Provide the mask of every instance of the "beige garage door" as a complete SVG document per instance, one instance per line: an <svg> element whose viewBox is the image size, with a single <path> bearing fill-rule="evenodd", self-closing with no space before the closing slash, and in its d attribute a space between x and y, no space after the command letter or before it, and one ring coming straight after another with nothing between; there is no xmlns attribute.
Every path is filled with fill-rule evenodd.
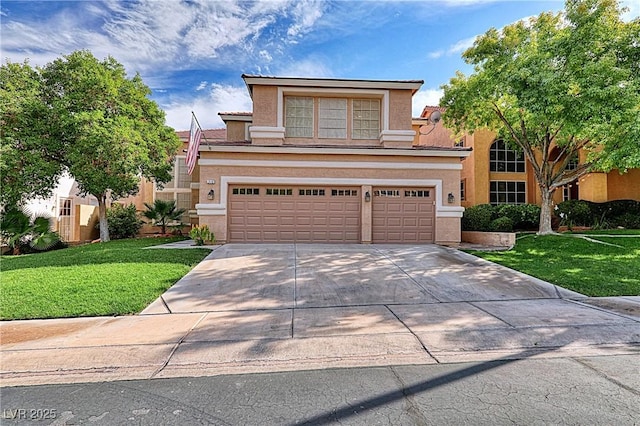
<svg viewBox="0 0 640 426"><path fill-rule="evenodd" d="M435 188L384 188L373 188L372 213L372 243L432 243L434 239L434 210Z"/></svg>
<svg viewBox="0 0 640 426"><path fill-rule="evenodd" d="M360 243L360 189L351 187L309 186L251 185L231 185L229 189L229 223L228 230L230 242L303 242Z"/></svg>

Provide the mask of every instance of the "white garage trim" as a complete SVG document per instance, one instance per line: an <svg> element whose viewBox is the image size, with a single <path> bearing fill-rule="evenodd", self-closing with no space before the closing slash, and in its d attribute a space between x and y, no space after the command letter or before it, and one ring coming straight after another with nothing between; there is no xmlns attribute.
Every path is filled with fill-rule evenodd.
<svg viewBox="0 0 640 426"><path fill-rule="evenodd" d="M203 159L198 162L202 166L233 166L256 167L272 167L295 168L306 168L310 167L323 168L367 169L419 169L442 170L462 170L462 164L444 163L399 163L377 162L340 162L318 161L281 161L263 160Z"/></svg>
<svg viewBox="0 0 640 426"><path fill-rule="evenodd" d="M452 206L444 206L442 203L442 179L399 179L395 180L391 179L371 179L349 178L309 178L287 177L266 177L244 176L222 176L220 182L220 204L196 204L196 208L199 216L214 215L226 215L227 211L228 189L230 184L270 184L303 185L331 185L360 186L364 185L379 186L395 186L434 187L436 190L436 217L462 217L464 207Z"/></svg>

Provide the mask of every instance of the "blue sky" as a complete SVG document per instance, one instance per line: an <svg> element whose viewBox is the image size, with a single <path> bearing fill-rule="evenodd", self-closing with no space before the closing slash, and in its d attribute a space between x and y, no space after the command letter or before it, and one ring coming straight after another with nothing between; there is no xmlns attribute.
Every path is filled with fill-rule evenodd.
<svg viewBox="0 0 640 426"><path fill-rule="evenodd" d="M251 111L251 102L241 77L241 73L282 76L379 79L418 79L426 81L414 98L414 115L418 115L424 106L437 104L444 84L459 70L467 73L471 70L461 59L461 54L479 34L546 11L560 11L563 1L448 0L432 1L324 1L302 0L235 1L190 0L117 1L19 1L3 0L0 5L1 55L3 61L20 62L28 58L32 65L42 65L78 49L88 49L101 60L109 54L123 64L131 75L138 71L153 92L152 97L167 114L167 124L179 130L188 129L192 110L204 128L223 127L218 111ZM624 17L630 19L640 15L640 0L622 1L630 9Z"/></svg>

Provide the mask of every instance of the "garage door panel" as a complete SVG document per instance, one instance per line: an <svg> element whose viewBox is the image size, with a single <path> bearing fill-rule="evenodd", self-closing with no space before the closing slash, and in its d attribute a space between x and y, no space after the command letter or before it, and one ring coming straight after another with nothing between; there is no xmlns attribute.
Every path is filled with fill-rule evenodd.
<svg viewBox="0 0 640 426"><path fill-rule="evenodd" d="M259 220L257 221L261 221L261 225L268 226L277 226L279 221L277 216L263 216L261 217L257 217L255 218Z"/></svg>
<svg viewBox="0 0 640 426"><path fill-rule="evenodd" d="M434 214L433 195L436 191L432 188L386 188L373 188L372 211L372 239L374 243L433 243L434 227Z"/></svg>
<svg viewBox="0 0 640 426"><path fill-rule="evenodd" d="M228 206L229 241L234 242L360 242L360 197L345 197L346 190L352 190L357 194L360 188L341 188L332 196L332 187L312 187L271 185L267 186L251 184L251 188L259 188L258 195L247 191L243 194L233 194L234 189L243 185L231 185ZM270 193L275 195L266 195L269 187Z"/></svg>

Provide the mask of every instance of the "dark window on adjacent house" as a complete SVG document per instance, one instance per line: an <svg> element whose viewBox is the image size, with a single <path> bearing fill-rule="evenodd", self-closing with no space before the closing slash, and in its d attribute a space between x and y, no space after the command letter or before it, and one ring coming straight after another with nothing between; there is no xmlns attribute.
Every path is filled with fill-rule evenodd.
<svg viewBox="0 0 640 426"><path fill-rule="evenodd" d="M526 204L526 185L524 181L490 181L490 203L494 205L499 204Z"/></svg>
<svg viewBox="0 0 640 426"><path fill-rule="evenodd" d="M503 140L496 140L492 145L490 149L490 172L524 172L525 170L524 154L511 149Z"/></svg>

